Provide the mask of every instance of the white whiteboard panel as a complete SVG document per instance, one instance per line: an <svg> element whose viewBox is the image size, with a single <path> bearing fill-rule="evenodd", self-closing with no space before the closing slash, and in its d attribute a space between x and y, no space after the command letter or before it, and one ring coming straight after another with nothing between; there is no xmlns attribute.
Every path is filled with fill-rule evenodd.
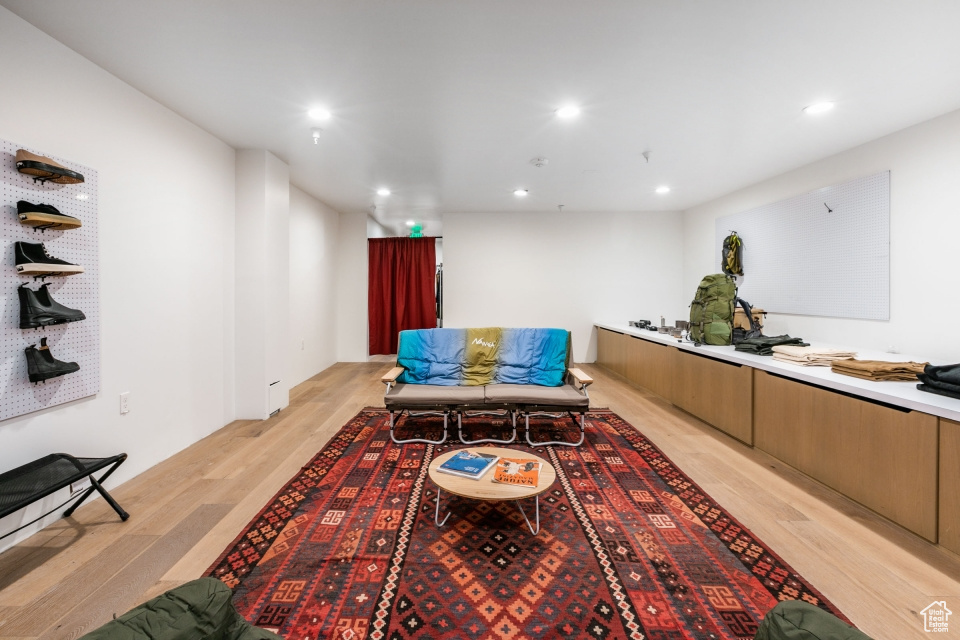
<svg viewBox="0 0 960 640"><path fill-rule="evenodd" d="M752 304L771 312L818 316L879 320L889 320L889 209L889 171L832 186L716 220L716 265L721 265L722 242L731 230L736 230L743 240L743 276L740 280L739 296Z"/></svg>

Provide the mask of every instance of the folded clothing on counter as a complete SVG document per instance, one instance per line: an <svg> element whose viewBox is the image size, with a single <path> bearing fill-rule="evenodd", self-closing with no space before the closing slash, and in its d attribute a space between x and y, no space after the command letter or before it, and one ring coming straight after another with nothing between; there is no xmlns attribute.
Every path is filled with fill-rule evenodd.
<svg viewBox="0 0 960 640"><path fill-rule="evenodd" d="M783 345L810 346L799 338L793 338L788 335L782 335L780 336L764 336L746 339L742 341L735 346L736 350L763 356L769 356L773 355L773 347Z"/></svg>
<svg viewBox="0 0 960 640"><path fill-rule="evenodd" d="M856 352L846 350L794 345L778 345L773 347L773 359L802 366L830 366L832 362L839 360L848 360L856 357Z"/></svg>
<svg viewBox="0 0 960 640"><path fill-rule="evenodd" d="M922 384L918 384L917 388L923 391L960 399L960 364L938 366L928 365L924 368L924 372L917 375Z"/></svg>
<svg viewBox="0 0 960 640"><path fill-rule="evenodd" d="M863 379L875 381L912 381L917 379L917 375L923 372L924 368L929 363L879 361L873 360L853 360L838 360L830 365L834 373L857 377Z"/></svg>

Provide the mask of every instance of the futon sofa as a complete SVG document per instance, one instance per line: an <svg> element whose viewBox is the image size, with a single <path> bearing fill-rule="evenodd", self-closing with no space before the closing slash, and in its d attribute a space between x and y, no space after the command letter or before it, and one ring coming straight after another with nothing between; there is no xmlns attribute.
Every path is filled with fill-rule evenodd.
<svg viewBox="0 0 960 640"><path fill-rule="evenodd" d="M465 444L484 442L510 443L516 440L518 414L524 417L527 442L532 446L558 445L577 446L583 442L585 430L585 413L590 409L587 387L593 380L581 371L571 367L570 333L562 329L540 328L482 328L462 329L443 328L403 331L399 335L397 365L381 379L386 385L384 403L389 412L391 438L398 443L417 442L440 444L446 440L450 414L456 415L459 439ZM530 415L556 413L579 414L580 438L575 442L556 441L534 442L530 433ZM511 439L499 440L491 438L471 441L465 439L462 426L463 415L501 414L511 419L513 433ZM409 415L443 415L443 434L439 440L416 438L401 440L395 436L396 423L405 412Z"/></svg>

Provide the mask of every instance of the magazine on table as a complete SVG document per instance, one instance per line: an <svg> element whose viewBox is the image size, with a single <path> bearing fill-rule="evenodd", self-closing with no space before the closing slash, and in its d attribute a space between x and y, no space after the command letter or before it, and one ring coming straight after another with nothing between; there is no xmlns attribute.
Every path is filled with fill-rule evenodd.
<svg viewBox="0 0 960 640"><path fill-rule="evenodd" d="M498 461L498 456L490 454L474 452L465 449L458 452L436 468L438 472L474 479L479 479Z"/></svg>
<svg viewBox="0 0 960 640"><path fill-rule="evenodd" d="M493 478L493 482L522 486L537 487L539 480L539 475L542 463L536 460L528 458L499 458Z"/></svg>

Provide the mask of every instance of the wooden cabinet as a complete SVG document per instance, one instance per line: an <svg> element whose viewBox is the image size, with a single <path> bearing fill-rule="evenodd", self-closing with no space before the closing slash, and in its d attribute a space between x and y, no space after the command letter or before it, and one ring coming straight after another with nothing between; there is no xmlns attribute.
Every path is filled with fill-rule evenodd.
<svg viewBox="0 0 960 640"><path fill-rule="evenodd" d="M626 356L625 351L625 343L627 336L620 333L600 328L598 328L598 343L597 364L598 364L620 375L625 375Z"/></svg>
<svg viewBox="0 0 960 640"><path fill-rule="evenodd" d="M939 474L940 481L939 492L939 541L942 546L956 553L960 553L960 423L940 418L940 457Z"/></svg>
<svg viewBox="0 0 960 640"><path fill-rule="evenodd" d="M938 417L881 404L770 374L754 369L754 445L817 480L933 542L937 541L938 477Z"/></svg>
<svg viewBox="0 0 960 640"><path fill-rule="evenodd" d="M675 355L672 386L672 402L681 408L713 426L747 444L753 444L753 387L752 368L668 347Z"/></svg>
<svg viewBox="0 0 960 640"><path fill-rule="evenodd" d="M679 351L673 347L652 342L632 336L626 335L625 340L627 360L625 376L633 382L672 403L674 401L676 363Z"/></svg>

